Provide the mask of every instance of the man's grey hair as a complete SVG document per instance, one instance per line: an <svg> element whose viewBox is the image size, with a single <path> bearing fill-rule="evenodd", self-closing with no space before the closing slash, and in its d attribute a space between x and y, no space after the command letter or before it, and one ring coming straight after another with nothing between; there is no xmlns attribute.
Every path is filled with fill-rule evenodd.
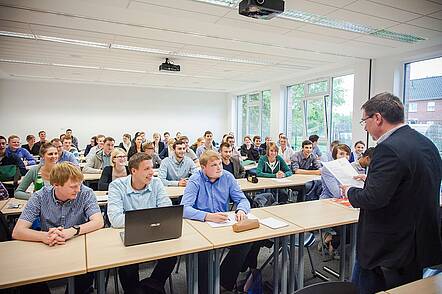
<svg viewBox="0 0 442 294"><path fill-rule="evenodd" d="M387 92L382 93L378 94L373 97L362 105L361 109L363 109L368 117L372 116L376 113L379 113L384 119L390 123L394 124L403 123L404 121L404 106L400 99L392 94Z"/></svg>

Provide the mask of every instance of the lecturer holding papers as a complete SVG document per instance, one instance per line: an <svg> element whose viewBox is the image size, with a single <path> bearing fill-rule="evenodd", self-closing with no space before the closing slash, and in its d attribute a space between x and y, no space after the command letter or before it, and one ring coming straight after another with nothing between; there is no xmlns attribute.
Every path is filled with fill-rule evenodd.
<svg viewBox="0 0 442 294"><path fill-rule="evenodd" d="M442 244L440 235L439 194L442 162L438 150L430 140L408 126L404 124L404 108L399 98L388 93L381 93L368 100L362 107L362 116L361 123L365 129L377 142L364 187L360 188L342 186L343 192L347 195L352 206L360 209L357 242L357 258L352 279L359 289L360 293L372 293L392 288L422 278L422 268L442 263Z"/></svg>
<svg viewBox="0 0 442 294"><path fill-rule="evenodd" d="M236 180L232 174L228 172L223 172L221 157L219 153L211 150L206 150L200 157L201 170L191 176L185 189L181 203L184 207L184 217L193 220L217 222L219 223L228 221L228 216L226 212L229 210L230 198L236 206L236 219L239 221L245 219L247 214L250 210L250 205L244 194L241 190ZM253 243L248 243L230 247L228 254L224 259L220 267L220 285L231 292L234 287L237 277L244 265L247 270L246 260ZM208 293L208 267L209 261L207 252L203 252L198 254L198 271L199 293Z"/></svg>

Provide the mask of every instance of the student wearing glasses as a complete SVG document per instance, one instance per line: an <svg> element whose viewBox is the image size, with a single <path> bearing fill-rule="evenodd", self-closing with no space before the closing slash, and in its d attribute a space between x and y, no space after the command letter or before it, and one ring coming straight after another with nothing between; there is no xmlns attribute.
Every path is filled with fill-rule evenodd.
<svg viewBox="0 0 442 294"><path fill-rule="evenodd" d="M123 149L119 148L115 148L111 153L110 166L106 166L103 170L101 177L98 183L98 189L101 191L107 191L110 183L114 180L121 177L125 177L129 174L129 170L127 166L127 154Z"/></svg>

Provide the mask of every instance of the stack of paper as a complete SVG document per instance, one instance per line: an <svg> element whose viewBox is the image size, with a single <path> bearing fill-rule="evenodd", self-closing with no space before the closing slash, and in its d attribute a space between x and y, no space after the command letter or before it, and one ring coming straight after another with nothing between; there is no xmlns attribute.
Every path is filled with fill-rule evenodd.
<svg viewBox="0 0 442 294"><path fill-rule="evenodd" d="M236 223L237 223L236 218L235 212L231 211L225 213L228 215L228 219L226 222L220 223L211 222L209 221L207 222L210 226L215 228L220 227L231 226ZM258 219L257 217L250 213L246 215L248 219Z"/></svg>
<svg viewBox="0 0 442 294"><path fill-rule="evenodd" d="M342 158L336 160L322 163L333 175L342 185L348 185L360 188L363 188L365 182L354 179L353 177L359 175L346 158Z"/></svg>
<svg viewBox="0 0 442 294"><path fill-rule="evenodd" d="M275 229L281 228L289 225L285 222L274 218L272 217L268 217L270 218L267 218L260 220L260 223L270 228Z"/></svg>

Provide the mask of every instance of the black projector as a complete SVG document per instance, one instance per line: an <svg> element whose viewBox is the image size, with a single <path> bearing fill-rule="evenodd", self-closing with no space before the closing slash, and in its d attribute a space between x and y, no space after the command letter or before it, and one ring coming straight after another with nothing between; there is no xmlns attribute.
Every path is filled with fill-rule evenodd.
<svg viewBox="0 0 442 294"><path fill-rule="evenodd" d="M260 19L264 19L268 20L283 12L284 12L284 0L242 0L239 5L239 14L249 17Z"/></svg>
<svg viewBox="0 0 442 294"><path fill-rule="evenodd" d="M168 58L166 58L166 61L159 66L159 71L168 71L179 72L180 70L180 65L176 65L170 62Z"/></svg>

